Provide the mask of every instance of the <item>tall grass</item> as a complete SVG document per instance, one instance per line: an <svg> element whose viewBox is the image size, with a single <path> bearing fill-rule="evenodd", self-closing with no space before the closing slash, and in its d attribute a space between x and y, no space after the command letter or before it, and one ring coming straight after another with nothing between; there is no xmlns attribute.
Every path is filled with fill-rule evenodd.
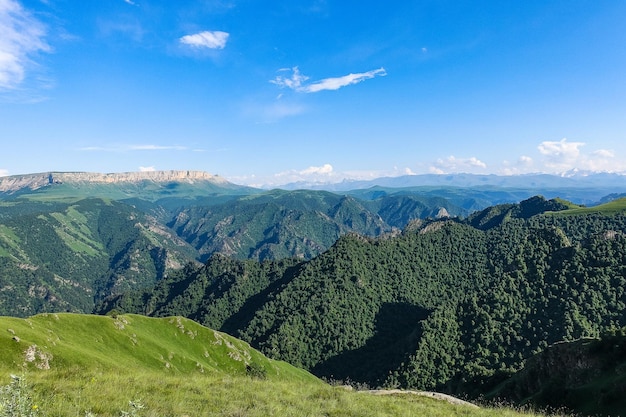
<svg viewBox="0 0 626 417"><path fill-rule="evenodd" d="M110 317L64 314L48 314L25 319L0 317L0 385L12 391L10 373L22 373L30 383L19 388L29 402L24 404L24 411L43 417L139 416L146 417L185 416L189 417L202 416L343 416L520 416L519 412L509 409L472 408L435 399L406 394L377 396L331 386L303 371L283 362L269 360L244 342L178 317L158 319L129 315ZM6 404L8 391L1 391L0 404ZM25 414L10 417L32 416Z"/></svg>
<svg viewBox="0 0 626 417"><path fill-rule="evenodd" d="M207 375L186 376L176 375L162 375L156 372L112 373L87 372L76 373L49 371L29 375L33 392L33 404L37 406L40 416L78 417L93 416L119 416L132 409L128 403L141 404L144 408L132 410L136 415L148 417L165 416L247 416L251 417L280 416L355 416L432 416L503 417L535 416L536 414L504 408L473 408L430 398L404 394L377 396L317 383L257 379L243 376Z"/></svg>

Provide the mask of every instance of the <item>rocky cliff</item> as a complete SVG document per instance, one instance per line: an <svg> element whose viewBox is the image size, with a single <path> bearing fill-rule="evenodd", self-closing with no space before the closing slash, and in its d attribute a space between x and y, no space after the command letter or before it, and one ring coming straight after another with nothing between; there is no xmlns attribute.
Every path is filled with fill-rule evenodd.
<svg viewBox="0 0 626 417"><path fill-rule="evenodd" d="M626 327L614 336L605 335L600 339L581 339L576 341L557 343L527 360L524 368L507 380L494 392L496 397L502 400L531 405L543 409L573 412L577 415L612 416L626 416L626 377Z"/></svg>
<svg viewBox="0 0 626 417"><path fill-rule="evenodd" d="M184 182L191 183L203 181L207 181L219 184L227 184L226 180L218 176L207 173L203 171L172 171L165 171L135 172L113 173L65 172L53 172L0 177L0 192L10 193L25 189L35 190L53 184L70 183L74 184L99 183L104 184L127 183L133 183L145 181L160 182Z"/></svg>

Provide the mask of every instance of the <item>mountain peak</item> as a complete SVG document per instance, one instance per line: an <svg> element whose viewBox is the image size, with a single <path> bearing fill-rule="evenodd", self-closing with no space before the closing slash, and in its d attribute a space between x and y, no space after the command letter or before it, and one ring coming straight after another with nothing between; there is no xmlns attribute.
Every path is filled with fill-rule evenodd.
<svg viewBox="0 0 626 417"><path fill-rule="evenodd" d="M126 172L118 173L67 172L50 172L2 177L0 177L0 192L14 192L26 188L34 190L53 184L69 183L76 184L95 183L104 184L127 183L133 183L145 181L160 182L182 182L193 183L197 181L207 181L220 184L227 184L226 180L218 176L202 171L184 171L171 170L167 171Z"/></svg>

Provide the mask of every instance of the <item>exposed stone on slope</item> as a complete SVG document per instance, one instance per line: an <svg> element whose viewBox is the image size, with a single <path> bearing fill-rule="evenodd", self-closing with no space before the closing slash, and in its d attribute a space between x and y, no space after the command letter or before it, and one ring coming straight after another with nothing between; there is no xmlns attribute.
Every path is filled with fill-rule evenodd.
<svg viewBox="0 0 626 417"><path fill-rule="evenodd" d="M197 181L208 181L220 184L227 184L226 180L218 176L202 171L172 171L127 172L121 173L108 173L70 172L53 172L0 177L0 192L14 192L26 188L34 190L53 184L68 183L78 184L85 183L116 184L114 183L131 183L144 181L163 182L182 182L193 183Z"/></svg>

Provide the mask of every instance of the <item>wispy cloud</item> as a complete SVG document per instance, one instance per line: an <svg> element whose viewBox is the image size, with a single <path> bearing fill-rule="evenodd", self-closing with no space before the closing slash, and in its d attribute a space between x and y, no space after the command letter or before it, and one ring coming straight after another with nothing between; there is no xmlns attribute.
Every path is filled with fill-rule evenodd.
<svg viewBox="0 0 626 417"><path fill-rule="evenodd" d="M144 167L145 166L140 166L139 169L140 172L155 172L156 170L154 166Z"/></svg>
<svg viewBox="0 0 626 417"><path fill-rule="evenodd" d="M379 76L386 76L387 74L384 68L381 68L362 73L351 73L347 75L339 77L332 77L306 84L310 77L301 74L298 67L293 67L291 70L291 76L278 75L270 82L282 88L287 88L304 93L314 93L327 90L336 90L349 85L357 84L363 81ZM288 69L281 69L280 72L290 71Z"/></svg>
<svg viewBox="0 0 626 417"><path fill-rule="evenodd" d="M120 144L122 145L104 146L91 146L79 148L80 151L93 152L121 152L144 151L160 151L164 150L185 151L189 149L185 146L173 145L164 145L144 144L136 145Z"/></svg>
<svg viewBox="0 0 626 417"><path fill-rule="evenodd" d="M387 76L386 72L383 67L379 69L362 73L352 74L352 73L345 76L334 78L327 78L303 87L303 92L312 93L327 90L336 90L343 87L359 83L365 80L373 78L377 76Z"/></svg>
<svg viewBox="0 0 626 417"><path fill-rule="evenodd" d="M5 169L0 169L0 177L7 176L9 175L9 171Z"/></svg>
<svg viewBox="0 0 626 417"><path fill-rule="evenodd" d="M594 156L602 158L614 158L615 156L615 152L611 150L601 149L593 152L592 153Z"/></svg>
<svg viewBox="0 0 626 417"><path fill-rule="evenodd" d="M276 76L274 80L270 80L270 83L277 85L282 88L289 88L295 90L299 90L304 82L305 82L310 78L306 76L301 74L297 66L290 69L288 68L281 68L278 72L287 72L291 70L292 73L291 76L286 77L281 75Z"/></svg>
<svg viewBox="0 0 626 417"><path fill-rule="evenodd" d="M337 178L332 165L327 163L320 166L311 166L301 170L293 170L285 171L275 174L272 179L266 182L266 185L284 184L298 182L308 182L312 183L319 182L328 182Z"/></svg>
<svg viewBox="0 0 626 417"><path fill-rule="evenodd" d="M187 150L187 147L183 146L176 146L178 145L173 146L153 145L131 145L130 147L129 145L129 150L135 151L135 150L139 151L148 150Z"/></svg>
<svg viewBox="0 0 626 417"><path fill-rule="evenodd" d="M27 75L27 71L36 65L34 59L39 52L50 52L51 48L45 40L47 34L45 26L35 18L15 0L0 0L0 90L12 90L18 88L24 81Z"/></svg>
<svg viewBox="0 0 626 417"><path fill-rule="evenodd" d="M487 168L487 164L475 157L465 158L458 158L452 155L444 159L440 158L430 167L430 172L438 174L451 173L473 173L477 171L481 171Z"/></svg>
<svg viewBox="0 0 626 417"><path fill-rule="evenodd" d="M310 166L306 168L298 170L296 169L284 171L266 176L249 175L249 176L230 177L229 180L233 182L261 188L266 188L279 187L287 184L296 183L323 184L329 184L353 180L372 180L376 178L387 177L395 177L401 175L416 175L411 169L394 167L389 170L361 170L337 171L331 164L327 163L319 166Z"/></svg>
<svg viewBox="0 0 626 417"><path fill-rule="evenodd" d="M205 31L194 34L184 36L179 39L180 43L196 48L223 49L225 46L229 37L229 33L221 31Z"/></svg>
<svg viewBox="0 0 626 417"><path fill-rule="evenodd" d="M279 98L268 103L266 102L261 103L252 99L241 103L241 110L243 115L248 118L252 119L255 123L264 124L274 123L286 117L295 116L306 112L307 108L306 106L296 100L290 99L283 99Z"/></svg>
<svg viewBox="0 0 626 417"><path fill-rule="evenodd" d="M146 35L146 30L141 22L135 16L128 15L124 16L121 16L114 20L99 18L97 24L98 29L104 37L121 37L124 39L130 39L136 43L141 43Z"/></svg>
<svg viewBox="0 0 626 417"><path fill-rule="evenodd" d="M122 0L126 3L130 5L134 5L133 6L137 5L136 2L135 2L131 0Z"/></svg>

